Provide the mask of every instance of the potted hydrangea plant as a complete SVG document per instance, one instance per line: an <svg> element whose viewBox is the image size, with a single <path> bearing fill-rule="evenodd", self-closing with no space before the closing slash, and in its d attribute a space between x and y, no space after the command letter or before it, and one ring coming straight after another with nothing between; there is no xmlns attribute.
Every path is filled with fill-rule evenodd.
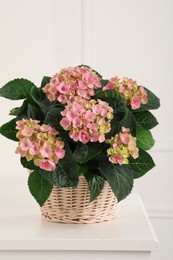
<svg viewBox="0 0 173 260"><path fill-rule="evenodd" d="M108 80L103 78L99 73L87 66L82 65L63 69L52 77L43 77L40 88L36 87L32 82L26 79L14 79L3 86L0 90L0 96L13 100L23 100L21 106L11 110L10 115L15 117L0 127L0 133L6 137L17 142L16 153L20 155L20 161L24 168L29 169L30 173L28 179L29 190L41 207L43 217L49 221L72 223L87 223L104 221L113 218L115 214L115 204L125 198L132 191L134 179L142 176L156 165L147 151L154 146L154 140L150 131L158 122L150 110L159 108L160 104L159 98L148 89L140 85L135 81L126 77L121 78L115 77Z"/></svg>

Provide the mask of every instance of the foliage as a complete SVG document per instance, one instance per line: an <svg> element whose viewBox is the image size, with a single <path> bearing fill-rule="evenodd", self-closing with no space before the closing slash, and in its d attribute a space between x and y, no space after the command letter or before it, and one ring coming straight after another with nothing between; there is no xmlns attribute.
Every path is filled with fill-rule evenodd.
<svg viewBox="0 0 173 260"><path fill-rule="evenodd" d="M52 171L40 166L37 161L40 155L35 159L34 155L29 154L29 149L25 156L21 156L21 165L31 171L28 181L29 190L41 207L45 203L51 192L53 186L60 187L77 187L81 173L86 179L90 193L90 203L99 195L103 188L107 180L119 202L125 198L132 191L134 179L144 175L155 166L153 159L146 151L152 148L155 143L150 130L158 124L157 120L149 110L159 108L160 104L159 98L147 88L141 89L141 93L148 96L142 104L142 96L138 97L138 105L134 104L136 96L130 103L129 95L126 100L125 92L121 93L122 84L131 84L132 81L124 80L117 83L117 79L111 80L103 79L101 75L87 66L83 65L77 67L79 73L83 73L82 70L88 70L90 74L94 75L95 87L93 87L94 95L90 94L87 101L83 101L84 97L75 99L78 94L78 88L72 90L73 96L72 101L69 106L70 94L64 98L69 100L65 102L60 102L61 95L56 93L52 97L49 89L45 86L51 87L50 82L55 79L47 76L43 77L40 88L30 81L22 78L13 80L4 85L0 90L0 96L4 97L11 100L23 100L21 106L11 110L10 113L14 118L0 127L0 133L9 139L19 142L18 153L20 153L20 144L24 137L19 136L16 126L17 122L24 120L38 120L40 125L48 125L58 132L57 140L61 140L64 144L65 155L60 157ZM75 140L77 131L73 126L73 122L70 121L69 126L65 127L62 119L67 120L67 108L73 107L77 100L86 114L91 115L91 110L95 119L87 119L91 128L92 122L99 124L97 139L87 139L82 136ZM103 111L93 111L102 104L102 109L108 104L107 117L101 115ZM123 158L123 163L117 156L116 151L122 152L118 156ZM83 89L86 85L86 81L92 80L87 77L83 83ZM63 70L57 76L62 81ZM86 135L86 131L82 130L78 128L78 132ZM92 129L87 127L87 134L91 134ZM110 85L116 82L116 87ZM141 102L139 107L139 98L141 98ZM106 102L101 104L99 100ZM98 87L97 79L100 82ZM120 139L122 143L117 143ZM44 163L47 159L43 158ZM134 141L136 146L134 149Z"/></svg>

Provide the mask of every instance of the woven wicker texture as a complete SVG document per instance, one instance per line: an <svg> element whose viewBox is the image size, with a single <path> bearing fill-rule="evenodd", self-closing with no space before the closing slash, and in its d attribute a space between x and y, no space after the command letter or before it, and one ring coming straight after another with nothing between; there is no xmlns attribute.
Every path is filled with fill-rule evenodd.
<svg viewBox="0 0 173 260"><path fill-rule="evenodd" d="M88 186L85 178L81 175L78 186L77 188L58 188L54 187L48 199L42 207L41 210L43 219L53 222L66 223L94 223L106 221L115 218L115 215L117 203L117 199L113 193L108 183L106 181L103 189L101 193L93 202L89 203L89 195L90 197Z"/></svg>

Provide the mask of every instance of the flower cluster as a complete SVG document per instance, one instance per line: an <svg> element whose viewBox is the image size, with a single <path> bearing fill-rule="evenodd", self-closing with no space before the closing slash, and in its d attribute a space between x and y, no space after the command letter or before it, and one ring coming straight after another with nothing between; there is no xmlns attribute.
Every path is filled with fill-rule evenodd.
<svg viewBox="0 0 173 260"><path fill-rule="evenodd" d="M109 160L111 163L118 164L128 164L128 159L131 155L134 159L138 158L139 154L138 153L138 149L136 146L136 138L129 133L131 129L122 127L122 132L121 132L110 139L106 141L106 142L110 144L111 147L107 150L107 152L109 156Z"/></svg>
<svg viewBox="0 0 173 260"><path fill-rule="evenodd" d="M30 119L24 119L17 122L16 129L18 130L17 134L17 138L20 140L17 148L15 153L19 153L22 157L26 157L27 161L33 160L34 164L42 169L49 171L54 171L59 160L63 158L65 154L64 146L64 142L58 137L56 137L58 133L55 129L50 126L45 124L39 125L39 121Z"/></svg>
<svg viewBox="0 0 173 260"><path fill-rule="evenodd" d="M103 89L104 90L111 89L115 89L122 94L125 98L127 102L127 104L130 104L132 108L133 109L137 109L139 108L141 104L146 104L148 100L147 97L147 92L144 88L143 86L138 86L136 82L136 81L126 77L124 77L121 79L117 78L119 77L113 77L115 78L111 78L107 84Z"/></svg>
<svg viewBox="0 0 173 260"><path fill-rule="evenodd" d="M89 186L90 198L90 202L96 199L99 195L102 189L101 184L107 181L119 202L131 192L133 185L133 179L141 177L155 166L154 162L146 150L151 149L155 143L150 130L159 123L149 110L159 108L160 104L159 98L153 93L145 87L137 85L136 81L126 77L122 78L116 77L108 79L104 78L98 73L89 67L84 65L79 66L69 67L61 70L52 77L43 77L41 87L37 88L34 83L26 79L20 78L15 79L5 84L0 90L0 96L13 100L24 99L23 104L19 107L13 109L9 112L14 118L0 127L0 133L11 140L18 141L16 153L20 155L22 166L31 170L28 181L29 189L41 207L44 205L54 187L62 188L77 187L80 174L84 177ZM42 190L42 186L38 186L38 182L44 181L44 196L38 196ZM124 175L121 181L121 185L117 184L117 179L120 174ZM129 185L126 185L128 177ZM140 173L138 170L140 166Z"/></svg>
<svg viewBox="0 0 173 260"><path fill-rule="evenodd" d="M69 102L64 111L61 112L63 117L60 123L63 128L70 131L69 135L75 142L79 140L81 142L85 144L90 141L91 142L95 142L99 141L100 143L105 141L105 134L110 132L111 128L110 126L110 122L113 117L113 109L109 106L107 102L99 100L92 99L88 100L79 97L73 102Z"/></svg>
<svg viewBox="0 0 173 260"><path fill-rule="evenodd" d="M94 94L94 89L96 88L100 88L101 86L101 79L93 70L88 67L83 66L80 66L76 67L71 67L63 69L58 73L53 76L48 84L43 88L43 92L46 94L47 98L51 101L58 100L60 103L65 104L69 102L67 101L72 101L75 96L80 96L86 99L90 99Z"/></svg>

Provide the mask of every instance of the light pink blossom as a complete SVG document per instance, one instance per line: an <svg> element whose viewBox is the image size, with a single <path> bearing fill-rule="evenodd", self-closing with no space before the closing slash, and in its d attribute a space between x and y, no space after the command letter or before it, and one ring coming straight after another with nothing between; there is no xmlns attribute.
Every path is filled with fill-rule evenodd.
<svg viewBox="0 0 173 260"><path fill-rule="evenodd" d="M139 109L141 105L141 104L145 104L148 102L147 93L146 89L142 86L138 86L135 80L125 77L121 78L123 79L118 79L118 77L113 77L115 78L111 78L107 84L103 87L103 90L114 89L121 93L125 99L128 105L129 105L133 108L131 109Z"/></svg>
<svg viewBox="0 0 173 260"><path fill-rule="evenodd" d="M122 155L118 154L114 155L113 155L109 157L109 161L114 164L121 164L119 165L123 164L124 159Z"/></svg>
<svg viewBox="0 0 173 260"><path fill-rule="evenodd" d="M140 97L139 97L136 95L134 95L131 100L131 105L132 109L138 109L140 106L141 102Z"/></svg>
<svg viewBox="0 0 173 260"><path fill-rule="evenodd" d="M113 109L109 106L107 102L99 100L90 99L90 100L83 99L82 97L77 97L72 100L74 101L69 101L65 108L61 113L63 117L59 124L66 130L70 130L69 135L74 141L79 141L85 144L90 141L93 142L105 142L105 134L111 131L110 123L113 117Z"/></svg>
<svg viewBox="0 0 173 260"><path fill-rule="evenodd" d="M109 158L108 158L111 163L118 164L128 164L128 159L130 156L134 158L134 159L138 158L139 154L138 153L138 149L136 146L136 138L131 135L130 133L130 129L128 128L122 127L122 129L120 133L115 135L115 136L108 140L106 140L106 143L110 144L110 148L107 151Z"/></svg>
<svg viewBox="0 0 173 260"><path fill-rule="evenodd" d="M59 136L57 138L58 133L55 129L50 126L45 124L39 125L39 121L34 120L30 119L24 119L17 122L16 127L18 131L16 136L18 137L19 141L18 146L15 152L21 155L21 157L26 157L27 161L33 160L34 164L44 170L53 171L56 167L57 162L61 159L65 156L64 143Z"/></svg>
<svg viewBox="0 0 173 260"><path fill-rule="evenodd" d="M64 158L65 154L65 150L61 148L57 147L56 149L55 147L55 153L59 159L60 159Z"/></svg>
<svg viewBox="0 0 173 260"><path fill-rule="evenodd" d="M49 160L48 160L42 159L44 160L40 160L40 168L48 171L54 171L56 167L55 163L53 161Z"/></svg>
<svg viewBox="0 0 173 260"><path fill-rule="evenodd" d="M43 157L50 158L52 155L52 149L48 146L43 146L40 150L40 152Z"/></svg>
<svg viewBox="0 0 173 260"><path fill-rule="evenodd" d="M79 131L79 141L85 144L89 141L89 136L88 132L84 129L83 129Z"/></svg>
<svg viewBox="0 0 173 260"><path fill-rule="evenodd" d="M66 130L70 127L71 123L67 118L62 118L61 122L60 120L60 125Z"/></svg>
<svg viewBox="0 0 173 260"><path fill-rule="evenodd" d="M64 104L69 102L71 98L71 97L80 96L84 98L89 100L94 94L94 90L101 87L101 77L100 77L91 69L87 67L83 66L79 67L71 67L63 69L58 73L53 76L48 84L42 89L45 94L50 101L58 100L60 103Z"/></svg>

